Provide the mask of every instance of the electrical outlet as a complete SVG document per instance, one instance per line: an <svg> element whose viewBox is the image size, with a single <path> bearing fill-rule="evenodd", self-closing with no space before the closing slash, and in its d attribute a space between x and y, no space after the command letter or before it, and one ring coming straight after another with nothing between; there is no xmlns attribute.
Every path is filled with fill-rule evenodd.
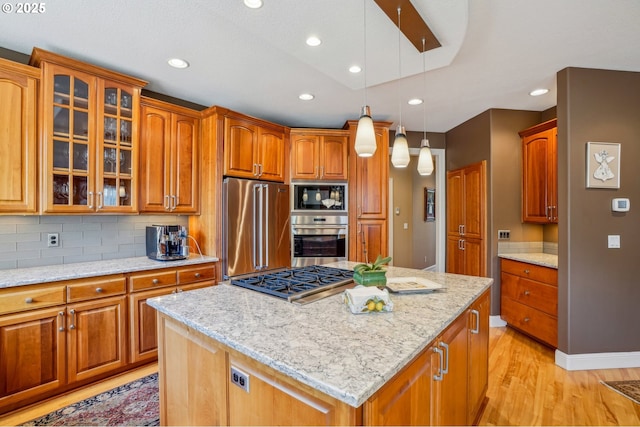
<svg viewBox="0 0 640 427"><path fill-rule="evenodd" d="M59 240L59 233L48 233L47 238L47 246L50 247L58 247L60 243Z"/></svg>
<svg viewBox="0 0 640 427"><path fill-rule="evenodd" d="M231 366L231 382L239 387L243 389L247 392L249 392L249 375L241 371L233 366Z"/></svg>
<svg viewBox="0 0 640 427"><path fill-rule="evenodd" d="M501 240L506 240L510 239L510 230L498 230L498 239Z"/></svg>

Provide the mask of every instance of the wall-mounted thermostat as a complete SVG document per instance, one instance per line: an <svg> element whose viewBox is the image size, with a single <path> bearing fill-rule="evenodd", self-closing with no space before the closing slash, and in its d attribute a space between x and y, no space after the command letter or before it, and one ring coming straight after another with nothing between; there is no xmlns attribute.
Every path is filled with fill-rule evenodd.
<svg viewBox="0 0 640 427"><path fill-rule="evenodd" d="M630 200L627 198L616 198L612 200L612 211L617 212L628 212L630 209Z"/></svg>

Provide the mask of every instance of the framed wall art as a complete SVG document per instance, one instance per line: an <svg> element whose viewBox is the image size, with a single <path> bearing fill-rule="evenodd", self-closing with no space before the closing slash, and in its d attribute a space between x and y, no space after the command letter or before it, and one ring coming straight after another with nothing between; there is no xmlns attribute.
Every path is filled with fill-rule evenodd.
<svg viewBox="0 0 640 427"><path fill-rule="evenodd" d="M424 222L430 222L435 221L435 189L425 188L424 197L425 201L424 208Z"/></svg>
<svg viewBox="0 0 640 427"><path fill-rule="evenodd" d="M586 165L586 188L599 188L618 189L620 186L620 152L621 148L619 143L601 142L587 142Z"/></svg>

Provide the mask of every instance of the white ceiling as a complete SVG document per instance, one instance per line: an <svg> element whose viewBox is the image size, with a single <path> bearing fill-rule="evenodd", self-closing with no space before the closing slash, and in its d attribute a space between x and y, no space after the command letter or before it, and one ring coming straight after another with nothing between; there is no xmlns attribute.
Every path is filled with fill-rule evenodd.
<svg viewBox="0 0 640 427"><path fill-rule="evenodd" d="M6 13L0 14L0 47L28 54L35 46L117 70L149 81L147 89L207 106L219 105L292 127L341 127L347 119L356 119L364 102L364 75L348 73L348 66L364 63L364 11L366 3L366 64L367 99L374 119L398 123L402 111L402 122L410 131L423 131L423 106L411 107L405 102L412 97L426 98L427 127L430 132L445 132L491 107L542 111L556 104L555 73L567 67L599 68L640 72L640 0L411 0L443 46L426 53L426 80L423 75L423 56L402 36L400 46L401 58L398 62L398 30L372 0L265 0L262 9L247 9L240 0L48 0L45 13L37 15ZM171 56L186 59L192 65L186 70L171 69L166 62ZM305 39L314 33L324 41L316 48L305 46ZM538 87L550 88L549 94L534 98L527 92ZM315 95L314 101L302 102L297 96L305 91Z"/></svg>

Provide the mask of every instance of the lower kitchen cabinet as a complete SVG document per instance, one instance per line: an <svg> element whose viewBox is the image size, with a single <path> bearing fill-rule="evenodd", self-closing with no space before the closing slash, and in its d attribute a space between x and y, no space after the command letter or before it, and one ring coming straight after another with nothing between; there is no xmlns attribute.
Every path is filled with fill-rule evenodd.
<svg viewBox="0 0 640 427"><path fill-rule="evenodd" d="M474 425L483 407L488 385L489 343L490 289L471 305L469 313L469 320L468 335L469 339L468 376L468 399L467 406L468 410L467 425Z"/></svg>
<svg viewBox="0 0 640 427"><path fill-rule="evenodd" d="M501 259L501 317L511 326L540 341L555 348L558 341L557 310L558 299L557 280L557 269L506 259Z"/></svg>
<svg viewBox="0 0 640 427"><path fill-rule="evenodd" d="M378 255L387 256L388 240L387 223L386 219L363 219L357 221L357 229L355 246L356 260L370 263L374 262Z"/></svg>

